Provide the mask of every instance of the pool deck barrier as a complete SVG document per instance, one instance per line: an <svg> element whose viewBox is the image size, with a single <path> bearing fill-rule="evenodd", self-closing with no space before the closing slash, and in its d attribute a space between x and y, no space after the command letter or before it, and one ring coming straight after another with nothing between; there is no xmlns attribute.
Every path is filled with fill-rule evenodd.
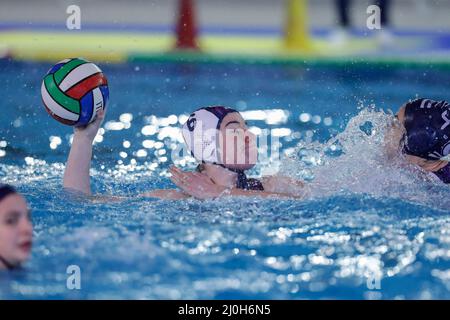
<svg viewBox="0 0 450 320"><path fill-rule="evenodd" d="M289 0L288 15L286 21L278 25L270 24L244 24L238 22L221 25L204 25L187 31L197 39L183 38L180 46L180 30L183 24L195 23L195 15L179 15L178 24L116 23L92 21L84 23L81 30L68 30L64 21L47 21L45 16L38 21L15 21L21 19L0 20L0 57L17 60L54 62L69 57L82 57L100 62L115 63L140 60L173 61L201 61L220 62L225 61L267 63L302 63L306 62L343 63L374 62L404 64L435 64L450 65L450 28L421 28L417 30L411 27L392 27L389 31L389 41L385 41L386 30L370 30L359 26L351 30L345 42L337 42L331 40L334 28L330 26L314 26L308 29L304 26L308 20L316 20L324 14L308 16L305 12L303 0ZM263 1L262 11L279 10L280 5L276 6ZM22 2L16 4L8 0L7 4L12 10ZM198 47L199 50L176 50L180 48ZM230 7L238 7L243 5L230 2ZM186 0L179 2L185 4L192 1ZM215 1L214 6L224 5ZM292 30L286 35L285 28ZM211 3L209 11L214 14ZM309 1L313 8L316 2ZM124 16L131 15L124 10ZM253 19L261 20L262 16ZM46 6L45 0L41 6Z"/></svg>
<svg viewBox="0 0 450 320"><path fill-rule="evenodd" d="M187 52L183 53L174 51L176 38L171 32L160 26L149 27L146 32L139 30L105 30L104 26L92 26L81 31L73 31L65 30L57 31L42 26L35 30L9 28L0 25L0 51L4 57L10 57L17 60L55 61L70 57L81 56L95 61L112 62L124 62L137 59L161 59L165 56L170 59L176 56L199 60L245 60L257 62L326 60L347 61L368 60L450 64L450 34L426 32L393 32L393 43L389 45L380 44L376 35L366 34L362 31L356 33L343 45L335 45L327 39L328 30L316 30L311 39L311 49L307 51L286 48L282 35L276 30L240 30L240 33L235 30L215 32L211 30L200 30L199 44L200 52Z"/></svg>

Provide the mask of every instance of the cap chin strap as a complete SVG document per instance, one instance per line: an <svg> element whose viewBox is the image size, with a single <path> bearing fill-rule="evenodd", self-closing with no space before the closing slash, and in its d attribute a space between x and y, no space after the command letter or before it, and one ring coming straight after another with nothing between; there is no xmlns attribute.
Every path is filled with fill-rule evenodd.
<svg viewBox="0 0 450 320"><path fill-rule="evenodd" d="M5 265L5 266L8 270L12 270L16 268L16 267L9 263L6 259L1 256L0 257L0 262Z"/></svg>

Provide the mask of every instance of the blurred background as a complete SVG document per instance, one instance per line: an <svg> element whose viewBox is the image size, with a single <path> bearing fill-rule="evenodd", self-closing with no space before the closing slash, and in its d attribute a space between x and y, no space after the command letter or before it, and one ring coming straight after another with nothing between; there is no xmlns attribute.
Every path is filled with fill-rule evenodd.
<svg viewBox="0 0 450 320"><path fill-rule="evenodd" d="M18 59L41 59L51 60L64 57L71 52L102 60L126 60L135 55L151 56L166 52L176 47L177 29L179 37L193 37L204 53L219 55L286 57L330 57L379 56L401 58L438 58L446 61L450 47L450 1L446 0L309 0L198 0L108 1L104 0L90 1L43 0L37 1L5 0L0 3L0 50L3 56L12 56ZM368 6L376 3L381 9L382 30L371 30L367 28ZM79 6L81 13L81 30L68 30L66 24L69 14L65 12L70 4Z"/></svg>
<svg viewBox="0 0 450 320"><path fill-rule="evenodd" d="M127 25L159 25L172 26L176 18L178 0L131 0L127 1L113 0L98 0L92 1L80 0L3 0L1 4L0 19L3 23L15 23L25 25L29 23L46 23L65 28L66 17L65 10L69 5L79 5L83 11L83 22L92 24ZM197 6L198 20L201 27L222 26L269 27L279 31L284 21L286 0L194 0ZM403 29L416 29L449 31L450 27L448 16L450 8L450 0L390 0L392 27ZM312 28L332 28L336 26L339 18L336 8L339 0L309 0L308 4L309 24ZM352 0L349 15L355 28L365 28L367 6L377 2L369 0Z"/></svg>

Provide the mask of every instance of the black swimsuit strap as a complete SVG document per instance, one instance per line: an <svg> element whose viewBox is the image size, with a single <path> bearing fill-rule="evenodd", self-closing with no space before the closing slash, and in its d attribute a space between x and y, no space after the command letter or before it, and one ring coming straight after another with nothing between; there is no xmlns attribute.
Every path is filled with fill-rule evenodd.
<svg viewBox="0 0 450 320"><path fill-rule="evenodd" d="M244 172L243 170L238 170L237 172L236 170L237 176L236 187L242 189L248 189L248 181L247 177Z"/></svg>
<svg viewBox="0 0 450 320"><path fill-rule="evenodd" d="M259 180L255 179L248 179L244 171L245 170L234 169L228 168L221 164L219 164L219 165L228 170L237 173L236 186L236 188L240 189L249 190L264 190L262 183Z"/></svg>

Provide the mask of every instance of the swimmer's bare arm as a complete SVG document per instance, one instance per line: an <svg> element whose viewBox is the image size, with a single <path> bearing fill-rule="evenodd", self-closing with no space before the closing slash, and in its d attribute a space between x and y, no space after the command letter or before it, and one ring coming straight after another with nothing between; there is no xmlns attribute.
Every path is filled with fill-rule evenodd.
<svg viewBox="0 0 450 320"><path fill-rule="evenodd" d="M250 190L246 190L235 188L231 188L228 192L224 192L221 196L228 196L226 195L235 196L245 196L254 197L273 198L303 198L303 196L295 195L296 194L283 193L266 191Z"/></svg>
<svg viewBox="0 0 450 320"><path fill-rule="evenodd" d="M162 199L175 200L185 199L191 197L189 195L181 191L173 189L157 189L142 194L139 196L145 197L149 197Z"/></svg>
<svg viewBox="0 0 450 320"><path fill-rule="evenodd" d="M299 198L304 198L308 190L304 182L290 177L284 176L266 176L260 179L262 183L265 191L279 194L283 194L287 196Z"/></svg>
<svg viewBox="0 0 450 320"><path fill-rule="evenodd" d="M185 193L193 197L200 199L204 199L215 198L225 196L238 196L263 197L267 198L271 197L276 198L298 198L301 196L277 192L264 191L246 190L234 188L228 188L215 184L207 177L197 172L185 172L175 167L171 167L170 171L172 175L171 180Z"/></svg>
<svg viewBox="0 0 450 320"><path fill-rule="evenodd" d="M296 197L285 194L282 194L270 192L260 191L244 190L235 188L229 189L224 188L220 192L214 193L206 192L208 193L202 192L198 194L194 193L192 196L184 192L178 190L172 189L160 189L154 190L150 192L141 194L141 196L145 197L149 197L168 200L179 200L183 199L192 198L192 197L201 199L214 198L222 196L240 196L263 197L278 197L276 198L285 197Z"/></svg>
<svg viewBox="0 0 450 320"><path fill-rule="evenodd" d="M74 135L72 145L66 165L63 182L64 188L74 190L82 193L86 195L91 195L90 178L90 173L89 173L92 155L92 144L95 137L105 116L105 112L103 110L98 112L96 120L85 127L80 127L74 128Z"/></svg>

